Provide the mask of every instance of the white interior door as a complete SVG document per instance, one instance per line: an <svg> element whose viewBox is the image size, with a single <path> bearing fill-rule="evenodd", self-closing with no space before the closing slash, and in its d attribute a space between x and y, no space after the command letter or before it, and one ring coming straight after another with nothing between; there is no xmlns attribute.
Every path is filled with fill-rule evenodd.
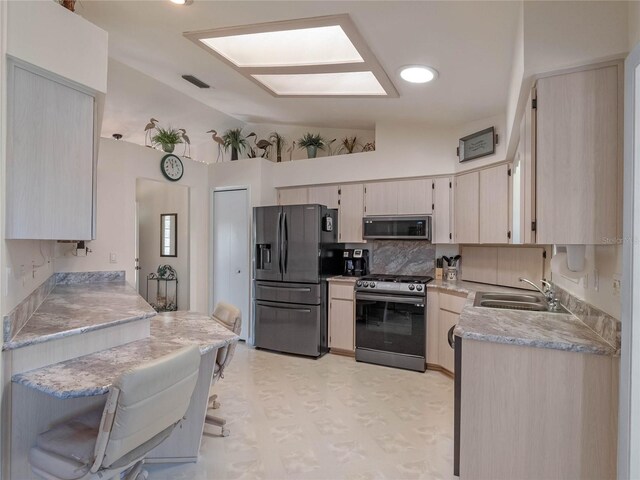
<svg viewBox="0 0 640 480"><path fill-rule="evenodd" d="M240 337L246 341L250 333L250 243L248 190L244 189L214 191L213 223L213 306L221 300L236 306L242 311L242 331Z"/></svg>

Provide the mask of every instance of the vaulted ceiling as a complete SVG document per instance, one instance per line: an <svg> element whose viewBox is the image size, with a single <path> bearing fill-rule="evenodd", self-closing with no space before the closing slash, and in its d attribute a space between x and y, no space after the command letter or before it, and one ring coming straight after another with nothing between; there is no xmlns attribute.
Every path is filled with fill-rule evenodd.
<svg viewBox="0 0 640 480"><path fill-rule="evenodd" d="M519 6L519 2L391 1L214 1L195 0L190 6L178 6L167 0L141 1L113 1L86 0L78 2L77 13L109 32L110 57L159 81L211 108L242 121L309 125L350 128L371 128L379 121L417 121L442 125L455 125L505 112ZM221 61L183 37L184 32L232 26L344 13L349 15L399 92L399 98L276 98ZM413 85L400 80L397 70L406 64L426 64L439 70L439 78L431 84ZM182 74L192 74L211 85L211 89L201 90L181 79ZM120 102L126 102L126 84L120 82L117 95ZM140 96L140 92L132 89L130 96ZM147 102L163 102L148 98Z"/></svg>

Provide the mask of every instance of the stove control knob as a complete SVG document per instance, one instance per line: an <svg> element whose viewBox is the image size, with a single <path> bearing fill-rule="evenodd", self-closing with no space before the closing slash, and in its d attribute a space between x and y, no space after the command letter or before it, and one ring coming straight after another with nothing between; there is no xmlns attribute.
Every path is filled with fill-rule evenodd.
<svg viewBox="0 0 640 480"><path fill-rule="evenodd" d="M357 281L356 284L356 286L360 287L361 285L362 287L362 281Z"/></svg>
<svg viewBox="0 0 640 480"><path fill-rule="evenodd" d="M412 284L411 283L408 287L410 291L413 291L415 288L416 287Z"/></svg>
<svg viewBox="0 0 640 480"><path fill-rule="evenodd" d="M416 288L417 291L421 292L423 290L423 286L421 285L417 285Z"/></svg>
<svg viewBox="0 0 640 480"><path fill-rule="evenodd" d="M363 287L368 287L369 285L369 283L365 281L364 283L363 281Z"/></svg>
<svg viewBox="0 0 640 480"><path fill-rule="evenodd" d="M375 288L375 282L372 282L368 285L372 288Z"/></svg>

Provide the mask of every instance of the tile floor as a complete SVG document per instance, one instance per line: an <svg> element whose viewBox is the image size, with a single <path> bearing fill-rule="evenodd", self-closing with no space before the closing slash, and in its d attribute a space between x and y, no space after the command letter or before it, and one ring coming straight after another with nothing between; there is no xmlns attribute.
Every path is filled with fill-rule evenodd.
<svg viewBox="0 0 640 480"><path fill-rule="evenodd" d="M441 479L452 479L453 443L453 380L438 372L428 371L423 374L355 362L352 358L330 355L314 360L256 350L241 344L223 379L215 386L222 406L217 412L228 421L230 437L204 436L198 463L172 466L148 465L151 480L188 479Z"/></svg>

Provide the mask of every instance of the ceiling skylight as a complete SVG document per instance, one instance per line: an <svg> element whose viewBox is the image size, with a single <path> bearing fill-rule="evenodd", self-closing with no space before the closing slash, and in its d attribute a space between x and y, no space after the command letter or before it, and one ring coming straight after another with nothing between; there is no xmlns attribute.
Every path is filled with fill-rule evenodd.
<svg viewBox="0 0 640 480"><path fill-rule="evenodd" d="M388 76L371 51L348 15L329 16L220 28L212 30L185 33L184 36L270 93L275 96L364 96L397 97L398 93Z"/></svg>
<svg viewBox="0 0 640 480"><path fill-rule="evenodd" d="M221 36L199 39L206 45L231 62L240 67L268 67L339 64L365 62L343 30L339 25L330 26L227 36Z"/></svg>
<svg viewBox="0 0 640 480"><path fill-rule="evenodd" d="M364 72L354 72L307 74L261 75L251 75L257 80L278 95L299 96L318 96L322 95L331 96L386 96L386 92L371 71Z"/></svg>

